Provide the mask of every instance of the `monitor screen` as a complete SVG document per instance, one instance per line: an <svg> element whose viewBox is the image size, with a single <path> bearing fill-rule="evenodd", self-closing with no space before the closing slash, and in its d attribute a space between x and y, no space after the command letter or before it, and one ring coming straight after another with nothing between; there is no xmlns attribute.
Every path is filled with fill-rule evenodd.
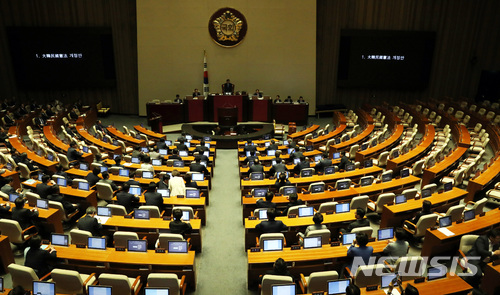
<svg viewBox="0 0 500 295"><path fill-rule="evenodd" d="M250 151L246 151L245 154L246 157L250 157L251 155Z"/></svg>
<svg viewBox="0 0 500 295"><path fill-rule="evenodd" d="M349 212L350 210L350 203L343 203L339 204L336 204L335 207L336 213L342 213Z"/></svg>
<svg viewBox="0 0 500 295"><path fill-rule="evenodd" d="M355 240L357 234L353 233L346 234L348 233L342 235L342 244L345 245L351 245L354 240Z"/></svg>
<svg viewBox="0 0 500 295"><path fill-rule="evenodd" d="M298 209L298 216L300 217L304 217L313 216L314 214L314 208L312 207L301 207L299 208Z"/></svg>
<svg viewBox="0 0 500 295"><path fill-rule="evenodd" d="M88 147L86 146L82 146L82 149L84 153L88 153Z"/></svg>
<svg viewBox="0 0 500 295"><path fill-rule="evenodd" d="M146 147L141 147L141 152L145 153L149 153L149 149Z"/></svg>
<svg viewBox="0 0 500 295"><path fill-rule="evenodd" d="M185 138L187 141L191 141L192 139L192 135L187 134L186 133Z"/></svg>
<svg viewBox="0 0 500 295"><path fill-rule="evenodd" d="M341 280L336 280L328 281L328 289L327 293L328 295L341 294L345 294L346 292L346 290L350 283L350 280L348 279L343 279Z"/></svg>
<svg viewBox="0 0 500 295"><path fill-rule="evenodd" d="M19 195L14 193L10 193L9 196L9 202L10 202L14 203L15 201L19 196Z"/></svg>
<svg viewBox="0 0 500 295"><path fill-rule="evenodd" d="M112 295L112 287L110 286L88 285L88 295Z"/></svg>
<svg viewBox="0 0 500 295"><path fill-rule="evenodd" d="M89 191L89 183L87 182L79 182L78 185L78 189L86 191Z"/></svg>
<svg viewBox="0 0 500 295"><path fill-rule="evenodd" d="M284 140L283 143L283 145L288 146L289 145L289 141L288 140Z"/></svg>
<svg viewBox="0 0 500 295"><path fill-rule="evenodd" d="M204 181L204 174L202 173L192 173L191 176L192 181Z"/></svg>
<svg viewBox="0 0 500 295"><path fill-rule="evenodd" d="M422 198L426 198L431 196L431 190L430 188L426 188L421 190L421 194Z"/></svg>
<svg viewBox="0 0 500 295"><path fill-rule="evenodd" d="M258 218L261 220L267 219L267 209L260 209L259 211L258 209L258 214L259 214Z"/></svg>
<svg viewBox="0 0 500 295"><path fill-rule="evenodd" d="M149 179L153 179L154 175L153 172L149 171L143 171L142 174L142 178Z"/></svg>
<svg viewBox="0 0 500 295"><path fill-rule="evenodd" d="M382 175L382 182L388 182L392 180L392 173L386 173Z"/></svg>
<svg viewBox="0 0 500 295"><path fill-rule="evenodd" d="M371 177L364 177L360 179L360 184L363 188L363 186L367 186L372 185L373 181L373 178Z"/></svg>
<svg viewBox="0 0 500 295"><path fill-rule="evenodd" d="M439 225L441 228L449 226L452 224L451 216L447 216L439 218Z"/></svg>
<svg viewBox="0 0 500 295"><path fill-rule="evenodd" d="M390 273L386 274L383 274L381 277L381 288L388 288L391 282L394 280L394 286L397 286L397 282L396 277L397 279L397 274L395 273Z"/></svg>
<svg viewBox="0 0 500 295"><path fill-rule="evenodd" d="M84 163L80 163L79 168L79 169L84 171L88 171L89 167L88 168L88 164Z"/></svg>
<svg viewBox="0 0 500 295"><path fill-rule="evenodd" d="M287 187L283 188L283 192L282 190L283 195L287 196L293 193L297 193L297 188L295 187Z"/></svg>
<svg viewBox="0 0 500 295"><path fill-rule="evenodd" d="M341 140L341 138L335 138L335 144L340 144Z"/></svg>
<svg viewBox="0 0 500 295"><path fill-rule="evenodd" d="M312 151L313 149L313 145L309 145L305 147L305 150L308 151Z"/></svg>
<svg viewBox="0 0 500 295"><path fill-rule="evenodd" d="M172 145L172 141L170 140L165 140L165 144L168 146L171 146Z"/></svg>
<svg viewBox="0 0 500 295"><path fill-rule="evenodd" d="M267 156L275 156L276 154L276 150L268 150L267 152Z"/></svg>
<svg viewBox="0 0 500 295"><path fill-rule="evenodd" d="M47 158L49 161L53 161L54 160L54 156L52 154L48 154L47 157Z"/></svg>
<svg viewBox="0 0 500 295"><path fill-rule="evenodd" d="M447 273L447 269L445 265L439 265L441 266L434 267L430 267L427 269L428 281L429 281L446 277Z"/></svg>
<svg viewBox="0 0 500 295"><path fill-rule="evenodd" d="M93 237L88 237L88 248L91 249L105 250L106 248L106 240L105 238Z"/></svg>
<svg viewBox="0 0 500 295"><path fill-rule="evenodd" d="M115 160L119 157L121 157L121 155L119 154L114 154L113 156L113 160Z"/></svg>
<svg viewBox="0 0 500 295"><path fill-rule="evenodd" d="M324 184L313 184L315 185L311 185L311 193L319 193L324 192L325 187Z"/></svg>
<svg viewBox="0 0 500 295"><path fill-rule="evenodd" d="M144 290L144 295L169 295L169 288L163 287L162 288L158 287L145 287Z"/></svg>
<svg viewBox="0 0 500 295"><path fill-rule="evenodd" d="M36 206L37 208L44 209L48 209L49 207L48 200L42 199L37 199Z"/></svg>
<svg viewBox="0 0 500 295"><path fill-rule="evenodd" d="M168 253L188 253L188 245L187 241L169 241L168 244Z"/></svg>
<svg viewBox="0 0 500 295"><path fill-rule="evenodd" d="M140 162L139 158L137 157L132 157L131 160L131 162L135 164L139 164Z"/></svg>
<svg viewBox="0 0 500 295"><path fill-rule="evenodd" d="M315 237L304 237L303 244L304 249L317 248L323 247L322 246L322 238L321 236L317 236Z"/></svg>
<svg viewBox="0 0 500 295"><path fill-rule="evenodd" d="M107 217L112 217L111 208L102 206L98 206L97 209L97 214L98 216Z"/></svg>
<svg viewBox="0 0 500 295"><path fill-rule="evenodd" d="M451 191L453 187L453 183L451 182L445 182L444 185L444 190L445 192L450 191Z"/></svg>
<svg viewBox="0 0 500 295"><path fill-rule="evenodd" d="M150 219L150 212L149 210L137 209L134 212L134 218L137 219L143 219L147 220Z"/></svg>
<svg viewBox="0 0 500 295"><path fill-rule="evenodd" d="M33 281L33 294L40 295L55 295L55 283L53 282L37 281Z"/></svg>
<svg viewBox="0 0 500 295"><path fill-rule="evenodd" d="M288 148L287 151L288 154L292 154L295 150L294 148Z"/></svg>
<svg viewBox="0 0 500 295"><path fill-rule="evenodd" d="M339 159L340 157L340 153L339 152L335 152L334 154L333 152L333 159Z"/></svg>
<svg viewBox="0 0 500 295"><path fill-rule="evenodd" d="M267 240L264 240L263 245L263 251L279 251L283 250L283 240L281 239L271 239Z"/></svg>
<svg viewBox="0 0 500 295"><path fill-rule="evenodd" d="M366 168L369 168L373 166L373 161L372 159L368 159L370 160L366 160L364 163L364 167Z"/></svg>
<svg viewBox="0 0 500 295"><path fill-rule="evenodd" d="M130 194L139 195L141 194L141 188L136 186L132 186L129 188L129 192Z"/></svg>
<svg viewBox="0 0 500 295"><path fill-rule="evenodd" d="M209 157L210 152L208 151L204 151L203 154L204 156Z"/></svg>
<svg viewBox="0 0 500 295"><path fill-rule="evenodd" d="M116 146L118 146L119 142L118 144L118 140L113 140L112 144Z"/></svg>
<svg viewBox="0 0 500 295"><path fill-rule="evenodd" d="M200 198L200 191L196 189L186 189L185 194L187 199L188 198Z"/></svg>
<svg viewBox="0 0 500 295"><path fill-rule="evenodd" d="M189 147L190 149L191 143L187 141L184 143L188 149Z"/></svg>
<svg viewBox="0 0 500 295"><path fill-rule="evenodd" d="M184 167L184 161L174 161L173 163L173 167Z"/></svg>
<svg viewBox="0 0 500 295"><path fill-rule="evenodd" d="M103 137L103 142L107 143L108 142L108 138L107 137Z"/></svg>
<svg viewBox="0 0 500 295"><path fill-rule="evenodd" d="M401 170L401 178L405 178L410 176L410 170L407 168L405 168Z"/></svg>
<svg viewBox="0 0 500 295"><path fill-rule="evenodd" d="M147 240L127 240L127 250L133 252L147 252Z"/></svg>
<svg viewBox="0 0 500 295"><path fill-rule="evenodd" d="M337 189L340 190L345 190L349 188L350 186L350 181L346 180L340 180L342 181L337 181L336 186L337 184Z"/></svg>
<svg viewBox="0 0 500 295"><path fill-rule="evenodd" d="M186 151L179 151L179 156L182 157L187 157L188 156L188 152Z"/></svg>
<svg viewBox="0 0 500 295"><path fill-rule="evenodd" d="M162 195L162 197L164 197L169 198L170 196L170 190L168 189L159 189L156 191Z"/></svg>
<svg viewBox="0 0 500 295"><path fill-rule="evenodd" d="M120 169L119 172L119 176L129 177L129 170L125 169Z"/></svg>
<svg viewBox="0 0 500 295"><path fill-rule="evenodd" d="M378 237L377 235L378 240L382 240L393 239L394 237L394 228L387 228L383 229L379 229L378 232Z"/></svg>
<svg viewBox="0 0 500 295"><path fill-rule="evenodd" d="M0 292L3 292L4 290L4 282L2 277L0 277Z"/></svg>
<svg viewBox="0 0 500 295"><path fill-rule="evenodd" d="M324 174L327 175L334 174L335 172L335 168L333 167L325 167L324 170Z"/></svg>
<svg viewBox="0 0 500 295"><path fill-rule="evenodd" d="M207 136L205 136L204 139L206 141L211 141L211 137Z"/></svg>
<svg viewBox="0 0 500 295"><path fill-rule="evenodd" d="M272 285L272 291L271 295L295 295L296 293L296 285L294 284L285 284L281 285Z"/></svg>
<svg viewBox="0 0 500 295"><path fill-rule="evenodd" d="M313 170L311 169L304 169L299 173L301 173L301 177L312 177L313 175Z"/></svg>
<svg viewBox="0 0 500 295"><path fill-rule="evenodd" d="M404 195L396 195L395 200L395 204L397 204L406 203L407 201L406 196Z"/></svg>
<svg viewBox="0 0 500 295"><path fill-rule="evenodd" d="M107 171L108 171L108 167L104 166L100 166L100 171L101 173Z"/></svg>
<svg viewBox="0 0 500 295"><path fill-rule="evenodd" d="M315 155L314 157L314 161L317 162L321 161L322 157L322 155Z"/></svg>
<svg viewBox="0 0 500 295"><path fill-rule="evenodd" d="M252 173L251 174L251 180L263 180L264 178L264 173L260 172L254 172Z"/></svg>
<svg viewBox="0 0 500 295"><path fill-rule="evenodd" d="M298 158L294 158L293 161L293 162L296 166L299 162L300 164L300 159Z"/></svg>
<svg viewBox="0 0 500 295"><path fill-rule="evenodd" d="M351 171L355 170L355 166L353 165L349 165L351 164L345 166L345 171Z"/></svg>
<svg viewBox="0 0 500 295"><path fill-rule="evenodd" d="M162 160L158 159L153 159L152 161L152 165L155 166L161 166L162 164Z"/></svg>
<svg viewBox="0 0 500 295"><path fill-rule="evenodd" d="M181 218L181 220L185 221L189 221L190 219L190 213L189 211L185 211L183 210L182 212L183 214Z"/></svg>
<svg viewBox="0 0 500 295"><path fill-rule="evenodd" d="M164 156L168 154L168 150L166 149L159 149L159 151L160 155Z"/></svg>
<svg viewBox="0 0 500 295"><path fill-rule="evenodd" d="M68 246L69 244L68 239L68 235L60 234L56 234L52 233L51 236L51 244L57 246Z"/></svg>
<svg viewBox="0 0 500 295"><path fill-rule="evenodd" d="M471 209L473 210L468 210L464 211L464 221L468 221L474 219L475 217L475 210Z"/></svg>
<svg viewBox="0 0 500 295"><path fill-rule="evenodd" d="M38 179L37 177L38 181L42 181L43 175L43 173L38 173Z"/></svg>

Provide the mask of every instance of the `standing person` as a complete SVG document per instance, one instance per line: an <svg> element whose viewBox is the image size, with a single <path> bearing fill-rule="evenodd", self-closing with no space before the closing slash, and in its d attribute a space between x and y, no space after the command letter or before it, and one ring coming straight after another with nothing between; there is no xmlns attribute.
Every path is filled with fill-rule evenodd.
<svg viewBox="0 0 500 295"><path fill-rule="evenodd" d="M185 193L185 184L184 180L181 176L180 172L176 169L175 168L172 172L172 177L169 181L169 184L170 194L174 196L180 195L184 195Z"/></svg>
<svg viewBox="0 0 500 295"><path fill-rule="evenodd" d="M91 206L89 206L86 210L86 215L78 220L77 227L79 230L83 230L88 231L93 235L91 236L101 236L102 226L99 222L95 217L97 212L95 207Z"/></svg>

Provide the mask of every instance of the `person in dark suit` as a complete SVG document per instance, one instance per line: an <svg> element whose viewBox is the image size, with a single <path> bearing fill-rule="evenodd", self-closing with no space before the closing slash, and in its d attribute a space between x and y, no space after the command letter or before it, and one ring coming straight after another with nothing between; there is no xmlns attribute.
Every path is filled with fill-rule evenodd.
<svg viewBox="0 0 500 295"><path fill-rule="evenodd" d="M201 163L201 158L200 156L196 156L195 158L195 162L190 164L189 169L190 167L190 171L195 172L200 172L204 173L205 176L207 176L210 174L207 168L202 164Z"/></svg>
<svg viewBox="0 0 500 295"><path fill-rule="evenodd" d="M294 169L294 173L298 175L300 174L301 170L306 168L310 168L310 161L306 159L306 157L302 155L300 158L300 162L295 165Z"/></svg>
<svg viewBox="0 0 500 295"><path fill-rule="evenodd" d="M134 195L128 192L130 187L128 184L124 184L122 188L116 195L117 200L117 204L120 205L124 206L127 212L128 213L129 213L135 209L138 205L140 198L136 195Z"/></svg>
<svg viewBox="0 0 500 295"><path fill-rule="evenodd" d="M151 182L148 186L148 187L144 195L145 199L145 204L158 207L159 211L161 212L164 208L162 195L160 193L156 192L156 184L155 182Z"/></svg>
<svg viewBox="0 0 500 295"><path fill-rule="evenodd" d="M473 246L466 255L468 258L468 262L474 275L470 277L466 277L466 281L474 287L478 287L482 277L484 269L487 263L496 260L500 258L500 229L494 228L489 231L486 235L482 235L477 238ZM476 267L476 271L473 270L471 266Z"/></svg>
<svg viewBox="0 0 500 295"><path fill-rule="evenodd" d="M73 161L78 161L82 160L82 155L84 154L80 152L76 149L77 147L76 143L72 142L71 142L67 152L67 155L68 161L72 162Z"/></svg>
<svg viewBox="0 0 500 295"><path fill-rule="evenodd" d="M4 179L5 184L1 187L1 192L2 192L8 195L11 194L18 194L22 192L21 188L16 189L12 186L14 186L14 178L10 176L6 177Z"/></svg>
<svg viewBox="0 0 500 295"><path fill-rule="evenodd" d="M24 208L25 200L23 197L18 197L15 201L15 206L12 210L12 219L18 222L21 227L23 230L33 225L35 225L35 221L39 214L38 210L36 208L30 209L32 210Z"/></svg>
<svg viewBox="0 0 500 295"><path fill-rule="evenodd" d="M324 152L323 157L319 162L317 162L314 168L317 173L319 172L323 173L325 168L333 166L332 159L328 158L328 153L325 153Z"/></svg>
<svg viewBox="0 0 500 295"><path fill-rule="evenodd" d="M144 157L144 153L141 151L141 147L140 146L136 146L132 152L131 157L134 158L139 158L140 161L142 161Z"/></svg>
<svg viewBox="0 0 500 295"><path fill-rule="evenodd" d="M364 233L356 233L356 238L353 242L349 248L347 252L347 257L354 259L349 263L348 267L352 273L356 273L357 268L360 264L355 263L354 258L361 258L365 265L369 265L369 260L373 253L373 247L369 246L366 246L368 242L368 236ZM358 247L355 246L358 245Z"/></svg>
<svg viewBox="0 0 500 295"><path fill-rule="evenodd" d="M169 224L170 232L173 233L177 234L181 234L184 236L191 233L192 229L192 225L188 222L184 222L181 220L183 213L181 209L175 208L177 209L174 209L172 214L174 219L172 222L171 220Z"/></svg>
<svg viewBox="0 0 500 295"><path fill-rule="evenodd" d="M256 152L257 150L257 146L252 144L252 140L250 139L249 139L244 147L243 150L246 154L247 151L253 152L251 151Z"/></svg>
<svg viewBox="0 0 500 295"><path fill-rule="evenodd" d="M291 97L292 96L287 96L287 97L284 101L284 103L293 103L293 101Z"/></svg>
<svg viewBox="0 0 500 295"><path fill-rule="evenodd" d="M110 179L109 178L109 172L105 171L101 173L102 179L97 182L100 183L105 183L110 184L113 191L116 191L120 188Z"/></svg>
<svg viewBox="0 0 500 295"><path fill-rule="evenodd" d="M194 97L198 97L203 95L199 92L199 90L198 89L194 89L192 96Z"/></svg>
<svg viewBox="0 0 500 295"><path fill-rule="evenodd" d="M7 110L5 115L4 118L5 124L8 126L13 126L15 122L14 117L11 111Z"/></svg>
<svg viewBox="0 0 500 295"><path fill-rule="evenodd" d="M139 186L141 185L140 182L135 180L133 175L134 175L133 173L128 175L130 175L130 176L129 180L125 182L125 183L129 185L129 187L133 185L135 186Z"/></svg>
<svg viewBox="0 0 500 295"><path fill-rule="evenodd" d="M90 173L86 176L86 180L88 181L90 187L95 186L97 182L98 182L101 180L99 176L98 176L100 173L100 168L98 167L94 167L91 173Z"/></svg>
<svg viewBox="0 0 500 295"><path fill-rule="evenodd" d="M78 220L77 227L79 230L83 230L91 232L92 236L101 236L102 226L99 222L95 217L95 216L97 212L95 207L91 206L89 206L86 210L86 215Z"/></svg>
<svg viewBox="0 0 500 295"><path fill-rule="evenodd" d="M287 264L283 258L279 258L274 262L273 269L271 270L266 272L265 274L273 275L286 276L292 278L292 281L295 281L293 276L288 270ZM263 277L262 275L261 279L262 281L262 277Z"/></svg>
<svg viewBox="0 0 500 295"><path fill-rule="evenodd" d="M292 185L290 181L287 178L287 177L286 173L283 172L282 174L281 172L275 183L275 186L277 190L278 192L280 188L284 186L288 186Z"/></svg>
<svg viewBox="0 0 500 295"><path fill-rule="evenodd" d="M202 154L206 151L209 151L210 149L205 145L205 141L206 140L202 139L200 140L200 144L195 147L194 152L199 152L197 153Z"/></svg>
<svg viewBox="0 0 500 295"><path fill-rule="evenodd" d="M0 204L0 216L4 216L3 215L8 213L9 212L11 207L10 206L9 202L5 202L7 203Z"/></svg>
<svg viewBox="0 0 500 295"><path fill-rule="evenodd" d="M167 174L166 174L162 177L161 181L158 182L157 187L159 189L167 189L169 188L168 183L168 182L170 178L171 177Z"/></svg>
<svg viewBox="0 0 500 295"><path fill-rule="evenodd" d="M168 160L182 160L182 157L179 156L179 150L176 148L172 150L172 154L168 156Z"/></svg>
<svg viewBox="0 0 500 295"><path fill-rule="evenodd" d="M283 212L283 215L288 215L288 211L290 208L291 207L301 205L305 204L304 203L303 201L299 199L297 193L293 193L288 196L289 201L287 204L286 208Z"/></svg>
<svg viewBox="0 0 500 295"><path fill-rule="evenodd" d="M255 159L258 159L258 156L256 156L256 152L254 151L250 151L250 156L248 156L244 159L243 164L246 164L253 163Z"/></svg>
<svg viewBox="0 0 500 295"><path fill-rule="evenodd" d="M37 234L30 239L29 244L29 250L27 251L24 265L33 269L37 275L40 278L48 273L52 270L51 263L57 259L56 250L50 245L45 251L40 248L42 242L42 238Z"/></svg>
<svg viewBox="0 0 500 295"><path fill-rule="evenodd" d="M280 95L276 95L276 97L273 102L276 103L282 103L282 100L280 99Z"/></svg>
<svg viewBox="0 0 500 295"><path fill-rule="evenodd" d="M300 103L306 103L306 102L303 97L304 96L300 96L297 102Z"/></svg>
<svg viewBox="0 0 500 295"><path fill-rule="evenodd" d="M283 163L281 158L276 158L276 164L273 165L270 169L270 174L273 175L277 172L286 172L287 170L287 168L285 164Z"/></svg>
<svg viewBox="0 0 500 295"><path fill-rule="evenodd" d="M234 92L235 86L230 81L230 79L228 79L227 78L226 83L222 84L222 91L224 94L227 93L233 94Z"/></svg>
<svg viewBox="0 0 500 295"><path fill-rule="evenodd" d="M186 132L181 132L181 134L177 139L176 141L180 142L182 141L186 141Z"/></svg>
<svg viewBox="0 0 500 295"><path fill-rule="evenodd" d="M257 89L256 89L254 94L252 95L260 98L264 97L263 96L263 93L259 91L261 90Z"/></svg>
<svg viewBox="0 0 500 295"><path fill-rule="evenodd" d="M270 144L266 149L266 151L271 150L278 150L279 147L278 144L277 145L274 139L271 139Z"/></svg>
<svg viewBox="0 0 500 295"><path fill-rule="evenodd" d="M174 103L183 103L183 100L181 99L179 94L176 94L176 99L175 97Z"/></svg>
<svg viewBox="0 0 500 295"><path fill-rule="evenodd" d="M305 149L304 147L300 147L297 151L297 147L296 147L294 152L291 154L290 155L290 159L292 160L298 158L296 159L300 159L303 155L304 151L305 153Z"/></svg>
<svg viewBox="0 0 500 295"><path fill-rule="evenodd" d="M361 208L357 208L356 211L355 216L356 220L348 225L347 229L341 229L340 232L343 233L349 233L355 228L361 227L370 226L369 220L364 218L365 214L365 210Z"/></svg>
<svg viewBox="0 0 500 295"><path fill-rule="evenodd" d="M428 200L424 200L422 204L422 210L416 213L416 215L409 221L412 223L415 225L416 225L420 218L425 215L429 214L433 214L432 210L431 212L432 203ZM408 225L411 229L415 229L412 225Z"/></svg>
<svg viewBox="0 0 500 295"><path fill-rule="evenodd" d="M341 158L340 162L338 166L339 166L339 169L345 170L346 164L347 166L350 162L349 159L346 155L346 152L344 151L339 152L341 153Z"/></svg>
<svg viewBox="0 0 500 295"><path fill-rule="evenodd" d="M276 204L272 202L274 196L273 192L269 191L268 191L265 196L265 199L260 199L256 201L256 207L259 208L276 208Z"/></svg>
<svg viewBox="0 0 500 295"><path fill-rule="evenodd" d="M287 230L287 226L281 221L279 220L275 220L277 213L275 208L268 208L267 211L267 215L268 221L264 220L255 226L255 228L258 232L263 233L279 233L279 232Z"/></svg>
<svg viewBox="0 0 500 295"><path fill-rule="evenodd" d="M168 148L165 141L165 138L161 138L156 144L156 145L158 148L159 149L166 149Z"/></svg>
<svg viewBox="0 0 500 295"><path fill-rule="evenodd" d="M186 144L185 145L185 140L182 140L181 142L180 140L178 144L176 144L176 148L180 151L187 151L189 150Z"/></svg>
<svg viewBox="0 0 500 295"><path fill-rule="evenodd" d="M249 169L249 173L258 172L264 172L264 168L260 163L258 158L257 158L253 160L253 164L254 163Z"/></svg>
<svg viewBox="0 0 500 295"><path fill-rule="evenodd" d="M192 181L192 175L190 174L185 174L184 177L185 185L186 189L187 187L194 188L198 189L198 186L196 182L194 181Z"/></svg>
<svg viewBox="0 0 500 295"><path fill-rule="evenodd" d="M73 121L76 121L77 120L79 116L78 114L79 112L77 107L73 107L69 113L69 115Z"/></svg>
<svg viewBox="0 0 500 295"><path fill-rule="evenodd" d="M51 180L49 175L43 175L42 178L41 183L37 184L35 189L36 189L37 194L43 199L47 199L49 195L53 195L58 193L58 186ZM48 185L51 184L53 185Z"/></svg>

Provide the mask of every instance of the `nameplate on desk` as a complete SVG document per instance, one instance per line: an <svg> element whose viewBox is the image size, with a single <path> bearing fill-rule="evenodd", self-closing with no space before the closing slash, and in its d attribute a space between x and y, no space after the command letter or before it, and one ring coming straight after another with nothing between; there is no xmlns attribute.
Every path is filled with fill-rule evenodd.
<svg viewBox="0 0 500 295"><path fill-rule="evenodd" d="M331 192L337 190L334 188L330 188L329 191Z"/></svg>
<svg viewBox="0 0 500 295"><path fill-rule="evenodd" d="M375 242L376 238L375 240L375 237L370 237L369 239L368 237L368 242Z"/></svg>
<svg viewBox="0 0 500 295"><path fill-rule="evenodd" d="M132 215L124 215L124 218L127 219L132 219Z"/></svg>
<svg viewBox="0 0 500 295"><path fill-rule="evenodd" d="M168 221L172 220L171 219L171 217L169 216L163 216L163 220Z"/></svg>
<svg viewBox="0 0 500 295"><path fill-rule="evenodd" d="M180 198L184 198L184 195L178 195L175 197Z"/></svg>
<svg viewBox="0 0 500 295"><path fill-rule="evenodd" d="M77 243L76 246L76 248L85 248L88 247L84 244L81 244Z"/></svg>
<svg viewBox="0 0 500 295"><path fill-rule="evenodd" d="M258 218L255 216L250 216L249 215L248 220L255 220Z"/></svg>
<svg viewBox="0 0 500 295"><path fill-rule="evenodd" d="M252 247L251 249L250 247L250 252L259 252L262 250L258 247Z"/></svg>
<svg viewBox="0 0 500 295"><path fill-rule="evenodd" d="M433 231L438 229L438 228L434 226L435 227L431 227L430 230Z"/></svg>
<svg viewBox="0 0 500 295"><path fill-rule="evenodd" d="M276 193L275 196L282 196L284 194L280 193Z"/></svg>
<svg viewBox="0 0 500 295"><path fill-rule="evenodd" d="M166 253L166 249L164 248L156 248L155 251L155 253Z"/></svg>
<svg viewBox="0 0 500 295"><path fill-rule="evenodd" d="M366 291L373 291L378 289L378 285L374 285L372 286L368 286L366 287Z"/></svg>
<svg viewBox="0 0 500 295"><path fill-rule="evenodd" d="M290 214L289 213L288 218L296 218L297 216L297 214Z"/></svg>
<svg viewBox="0 0 500 295"><path fill-rule="evenodd" d="M478 215L481 217L485 216L486 212L483 212Z"/></svg>
<svg viewBox="0 0 500 295"><path fill-rule="evenodd" d="M456 224L459 224L463 222L463 221L464 220L460 219L456 221Z"/></svg>
<svg viewBox="0 0 500 295"><path fill-rule="evenodd" d="M115 251L118 251L125 252L126 248L124 247L115 246Z"/></svg>
<svg viewBox="0 0 500 295"><path fill-rule="evenodd" d="M291 248L291 250L300 250L301 248L301 246L299 245L292 245Z"/></svg>
<svg viewBox="0 0 500 295"><path fill-rule="evenodd" d="M416 284L420 283L425 282L425 277L419 277L414 279L414 283Z"/></svg>
<svg viewBox="0 0 500 295"><path fill-rule="evenodd" d="M328 210L327 212L326 210L326 215L333 215L334 213L334 211L332 210Z"/></svg>
<svg viewBox="0 0 500 295"><path fill-rule="evenodd" d="M337 242L331 242L331 247L341 246L340 245L340 241L335 241Z"/></svg>

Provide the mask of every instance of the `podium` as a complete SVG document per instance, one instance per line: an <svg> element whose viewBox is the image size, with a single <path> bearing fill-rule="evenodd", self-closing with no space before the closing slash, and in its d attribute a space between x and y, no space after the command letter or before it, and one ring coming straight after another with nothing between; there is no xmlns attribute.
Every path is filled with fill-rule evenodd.
<svg viewBox="0 0 500 295"><path fill-rule="evenodd" d="M152 113L152 117L148 118L149 124L151 127L152 132L163 133L163 128L162 116L156 113Z"/></svg>
<svg viewBox="0 0 500 295"><path fill-rule="evenodd" d="M238 108L236 107L222 107L224 108L219 108L217 109L218 117L218 122L220 127L227 127L236 126L238 121Z"/></svg>

